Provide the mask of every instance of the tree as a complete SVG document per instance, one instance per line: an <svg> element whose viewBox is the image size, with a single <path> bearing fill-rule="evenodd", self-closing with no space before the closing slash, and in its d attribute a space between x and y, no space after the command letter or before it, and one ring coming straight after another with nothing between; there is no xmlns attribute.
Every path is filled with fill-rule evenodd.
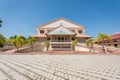
<svg viewBox="0 0 120 80"><path fill-rule="evenodd" d="M8 42L12 44L15 48L15 51L18 51L19 47L21 47L26 44L26 42L24 38L26 37L22 36L18 36L14 35L16 36L10 37Z"/></svg>
<svg viewBox="0 0 120 80"><path fill-rule="evenodd" d="M105 47L104 49L105 41L106 40L110 40L111 38L109 35L105 34L99 33L97 39L98 42L102 42L102 47L104 54L105 52Z"/></svg>
<svg viewBox="0 0 120 80"><path fill-rule="evenodd" d="M4 46L6 43L6 39L1 33L0 36L0 47L4 47Z"/></svg>
<svg viewBox="0 0 120 80"><path fill-rule="evenodd" d="M12 36L8 39L14 39L18 36L16 35Z"/></svg>
<svg viewBox="0 0 120 80"><path fill-rule="evenodd" d="M3 21L0 19L0 27L2 27L2 25Z"/></svg>
<svg viewBox="0 0 120 80"><path fill-rule="evenodd" d="M37 40L33 37L29 37L27 43L28 41L28 43L31 47L32 52L33 50L33 45L36 41Z"/></svg>
<svg viewBox="0 0 120 80"><path fill-rule="evenodd" d="M86 40L86 45L88 46L89 50L90 53L91 51L91 50L93 47L94 43L92 39L93 38L90 38Z"/></svg>
<svg viewBox="0 0 120 80"><path fill-rule="evenodd" d="M18 45L19 47L18 43L19 43L17 39L18 38L10 38L8 42L12 44L14 47L16 52L18 49Z"/></svg>
<svg viewBox="0 0 120 80"><path fill-rule="evenodd" d="M48 51L50 44L50 42L51 41L47 40L46 39L45 44L47 48L47 52Z"/></svg>
<svg viewBox="0 0 120 80"><path fill-rule="evenodd" d="M73 50L75 51L75 47L77 43L77 39L73 40L72 41Z"/></svg>
<svg viewBox="0 0 120 80"><path fill-rule="evenodd" d="M24 46L27 42L27 41L25 37L21 35L22 36L17 37L20 43L20 48L23 44Z"/></svg>

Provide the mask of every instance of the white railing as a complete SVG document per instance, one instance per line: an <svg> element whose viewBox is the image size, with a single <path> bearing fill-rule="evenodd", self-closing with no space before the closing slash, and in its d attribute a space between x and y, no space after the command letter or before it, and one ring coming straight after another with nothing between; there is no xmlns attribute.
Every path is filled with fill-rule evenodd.
<svg viewBox="0 0 120 80"><path fill-rule="evenodd" d="M71 40L51 40L51 42L71 42Z"/></svg>
<svg viewBox="0 0 120 80"><path fill-rule="evenodd" d="M72 42L50 42L50 44L72 44Z"/></svg>

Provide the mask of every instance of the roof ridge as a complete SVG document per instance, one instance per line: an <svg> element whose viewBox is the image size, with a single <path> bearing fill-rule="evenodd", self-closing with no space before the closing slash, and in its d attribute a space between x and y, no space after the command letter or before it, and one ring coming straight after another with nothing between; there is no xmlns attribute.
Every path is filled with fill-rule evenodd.
<svg viewBox="0 0 120 80"><path fill-rule="evenodd" d="M51 23L59 20L62 19L71 23L75 25L76 25L80 26L84 28L84 26L75 22L72 21L62 17L58 18L57 18L45 23L37 27L38 28L42 28L42 27Z"/></svg>
<svg viewBox="0 0 120 80"><path fill-rule="evenodd" d="M45 23L44 23L37 27L38 28L51 23L55 21L60 19L61 18L58 18L54 19Z"/></svg>
<svg viewBox="0 0 120 80"><path fill-rule="evenodd" d="M70 20L65 18L60 18L67 21L71 23L79 26L84 27L84 26L80 24Z"/></svg>
<svg viewBox="0 0 120 80"><path fill-rule="evenodd" d="M116 33L109 36L119 35L120 33L119 31L118 33Z"/></svg>

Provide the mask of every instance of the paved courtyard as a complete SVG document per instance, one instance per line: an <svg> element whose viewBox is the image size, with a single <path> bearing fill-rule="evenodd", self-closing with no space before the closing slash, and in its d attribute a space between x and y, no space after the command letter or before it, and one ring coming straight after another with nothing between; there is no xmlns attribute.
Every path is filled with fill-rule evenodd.
<svg viewBox="0 0 120 80"><path fill-rule="evenodd" d="M120 57L119 55L105 54L96 54L92 55L84 54L86 55L81 54L77 55L50 55L47 54L43 55L0 55L0 80L120 80Z"/></svg>

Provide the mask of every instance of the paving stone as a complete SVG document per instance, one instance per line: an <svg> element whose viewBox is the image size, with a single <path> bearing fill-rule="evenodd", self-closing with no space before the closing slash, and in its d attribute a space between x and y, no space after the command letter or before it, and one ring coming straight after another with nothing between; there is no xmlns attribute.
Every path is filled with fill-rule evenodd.
<svg viewBox="0 0 120 80"><path fill-rule="evenodd" d="M3 80L120 80L120 56L118 55L106 54L103 54L99 55L0 55L0 79Z"/></svg>

